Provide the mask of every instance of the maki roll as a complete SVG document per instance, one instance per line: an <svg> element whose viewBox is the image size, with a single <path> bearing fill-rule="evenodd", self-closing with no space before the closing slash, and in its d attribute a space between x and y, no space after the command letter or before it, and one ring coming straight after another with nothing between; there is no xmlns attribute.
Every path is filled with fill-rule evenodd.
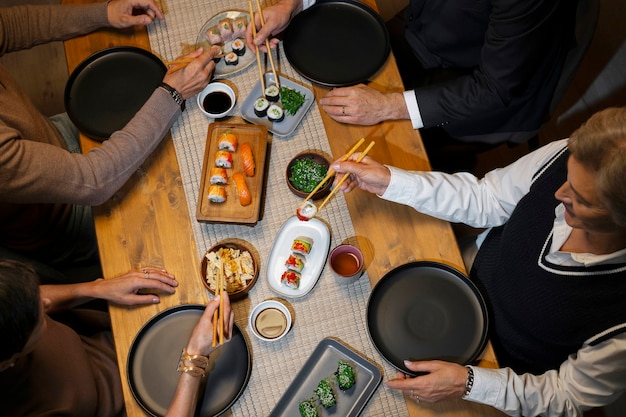
<svg viewBox="0 0 626 417"><path fill-rule="evenodd" d="M223 185L228 183L228 179L226 169L219 167L214 167L216 168L211 168L210 173L210 184L218 184Z"/></svg>
<svg viewBox="0 0 626 417"><path fill-rule="evenodd" d="M339 360L337 370L335 374L336 379L339 389L343 391L350 389L356 383L355 377L355 373L353 367L347 362Z"/></svg>
<svg viewBox="0 0 626 417"><path fill-rule="evenodd" d="M299 404L299 408L300 416L303 417L318 417L319 415L316 403L314 398L310 398L310 399L304 401Z"/></svg>
<svg viewBox="0 0 626 417"><path fill-rule="evenodd" d="M266 97L268 101L273 102L278 102L280 98L280 92L277 86L273 84L271 84L266 87L264 92Z"/></svg>
<svg viewBox="0 0 626 417"><path fill-rule="evenodd" d="M228 151L224 150L218 150L215 155L215 165L216 167L225 168L231 168L232 166L233 160L232 153Z"/></svg>
<svg viewBox="0 0 626 417"><path fill-rule="evenodd" d="M219 185L212 185L209 187L208 194L208 198L210 202L215 203L222 203L227 200L226 199L226 192L224 187Z"/></svg>
<svg viewBox="0 0 626 417"><path fill-rule="evenodd" d="M244 42L240 39L235 39L232 43L231 48L232 46L232 50L236 55L240 56L244 55L246 50L246 46Z"/></svg>
<svg viewBox="0 0 626 417"><path fill-rule="evenodd" d="M260 117L264 117L267 115L267 111L270 104L268 100L264 97L259 97L261 98L256 99L254 103L254 112L256 116Z"/></svg>
<svg viewBox="0 0 626 417"><path fill-rule="evenodd" d="M285 119L283 118L285 117L283 108L277 103L273 103L275 104L270 105L268 109L267 110L267 116L270 121L275 122L280 122Z"/></svg>
<svg viewBox="0 0 626 417"><path fill-rule="evenodd" d="M244 38L245 36L246 31L248 22L247 20L247 16L244 15L239 17L232 20L233 33L233 37L236 38Z"/></svg>
<svg viewBox="0 0 626 417"><path fill-rule="evenodd" d="M287 270L282 274L281 279L281 283L285 285L286 287L294 289L298 289L300 284L301 278L301 274L295 271Z"/></svg>
<svg viewBox="0 0 626 417"><path fill-rule="evenodd" d="M313 239L305 236L299 236L294 239L292 244L291 249L293 253L298 254L305 256L309 254L311 250L313 243Z"/></svg>
<svg viewBox="0 0 626 417"><path fill-rule="evenodd" d="M295 271L299 273L301 272L304 267L306 262L304 257L300 255L292 253L288 258L285 263L285 265L288 270Z"/></svg>
<svg viewBox="0 0 626 417"><path fill-rule="evenodd" d="M238 55L233 52L230 52L224 56L224 60L226 65L232 65L234 66L238 64L239 60L239 59Z"/></svg>
<svg viewBox="0 0 626 417"><path fill-rule="evenodd" d="M320 381L318 385L315 389L314 392L321 404L325 408L329 408L336 405L336 397L331 385L326 379Z"/></svg>
<svg viewBox="0 0 626 417"><path fill-rule="evenodd" d="M227 130L218 137L218 149L222 150L226 150L231 152L235 152L237 148L238 140L237 136L233 134L230 130Z"/></svg>
<svg viewBox="0 0 626 417"><path fill-rule="evenodd" d="M226 18L219 21L217 26L221 36L223 42L228 42L232 40L233 38L233 30L232 21L230 18Z"/></svg>

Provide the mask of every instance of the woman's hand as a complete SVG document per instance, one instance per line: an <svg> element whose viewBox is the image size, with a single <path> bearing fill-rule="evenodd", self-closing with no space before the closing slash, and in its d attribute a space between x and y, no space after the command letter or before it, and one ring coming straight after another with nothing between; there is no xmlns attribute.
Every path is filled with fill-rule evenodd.
<svg viewBox="0 0 626 417"><path fill-rule="evenodd" d="M162 20L164 17L154 0L111 0L107 5L107 16L110 26L117 28L126 28L138 25L141 26L146 26L153 22L155 18Z"/></svg>
<svg viewBox="0 0 626 417"><path fill-rule="evenodd" d="M381 195L386 191L391 179L391 174L388 168L368 156L358 163L354 162L361 154L357 152L351 155L349 159L343 162L335 161L331 166L337 173L333 186L339 182L344 173L349 173L349 176L340 187L340 190L347 193L357 187L369 192Z"/></svg>
<svg viewBox="0 0 626 417"><path fill-rule="evenodd" d="M255 51L257 47L264 52L268 52L265 43L267 39L280 33L288 26L293 16L302 10L302 0L282 0L277 3L264 9L263 10L264 25L262 25L261 19L258 13L254 13L254 19L248 26L246 30L246 43L251 50ZM270 38L270 47L274 48L278 45L279 40L275 38ZM252 27L253 23L258 30L256 36L253 36Z"/></svg>
<svg viewBox="0 0 626 417"><path fill-rule="evenodd" d="M410 371L427 373L425 375L414 377L409 377L402 373L398 373L397 377L386 382L386 386L393 389L401 390L412 398L420 401L435 402L446 399L459 398L463 396L468 375L468 371L466 367L458 364L442 361L423 361L415 362L405 361L405 365Z"/></svg>
<svg viewBox="0 0 626 417"><path fill-rule="evenodd" d="M126 305L133 305L154 304L160 301L158 294L173 294L178 284L173 275L162 269L147 267L140 270L135 270L111 279L100 279L92 282L94 286L92 292L92 297L104 299L117 304Z"/></svg>
<svg viewBox="0 0 626 417"><path fill-rule="evenodd" d="M193 355L198 354L203 356L207 356L220 345L212 347L213 327L213 318L214 312L218 310L220 302L220 297L214 297L208 304L199 321L192 332L186 350L188 354ZM231 340L234 321L234 312L232 311L228 295L224 292L221 296L223 299L223 310L224 318L223 322L224 340L226 342Z"/></svg>
<svg viewBox="0 0 626 417"><path fill-rule="evenodd" d="M194 60L181 68L171 67L165 75L163 81L177 90L185 100L202 91L210 81L215 67L214 56L220 53L220 48L215 46L206 51L201 48L191 53L179 58L190 58Z"/></svg>
<svg viewBox="0 0 626 417"><path fill-rule="evenodd" d="M320 103L325 112L337 122L364 125L373 125L386 120L410 119L403 95L400 93L392 93L386 94L360 83L356 86L337 88L333 89L324 97L320 99Z"/></svg>

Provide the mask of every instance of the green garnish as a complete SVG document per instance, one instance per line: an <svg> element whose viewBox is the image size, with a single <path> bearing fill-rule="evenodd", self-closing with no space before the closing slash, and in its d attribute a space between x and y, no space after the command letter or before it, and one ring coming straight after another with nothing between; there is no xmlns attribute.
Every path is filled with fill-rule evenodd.
<svg viewBox="0 0 626 417"><path fill-rule="evenodd" d="M281 102L285 111L290 115L295 115L298 110L304 103L305 99L305 95L298 91L287 87L281 87L280 92Z"/></svg>
<svg viewBox="0 0 626 417"><path fill-rule="evenodd" d="M291 168L289 180L294 187L300 191L308 193L312 191L319 182L323 180L327 172L327 168L320 163L315 161L310 157L305 157L295 161Z"/></svg>

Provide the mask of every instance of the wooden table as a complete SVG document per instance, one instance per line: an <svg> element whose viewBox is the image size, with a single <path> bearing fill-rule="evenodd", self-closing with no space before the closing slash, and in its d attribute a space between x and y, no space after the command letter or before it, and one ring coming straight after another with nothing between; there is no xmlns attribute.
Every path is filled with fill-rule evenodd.
<svg viewBox="0 0 626 417"><path fill-rule="evenodd" d="M128 417L146 415L132 397L126 377L126 360L131 343L141 326L161 310L181 304L207 302L207 297L199 276L197 247L192 237L191 219L185 197L175 150L169 135L124 186L107 203L95 208L95 219L103 271L107 279L131 270L149 266L165 267L177 277L181 289L171 296L162 296L160 304L140 307L111 306L110 311ZM465 270L450 224L418 213L406 206L390 203L364 192L354 192L345 196L354 228L368 265L368 272L372 285L395 266L416 260L434 260ZM406 169L425 170L430 168L419 134L408 121L386 122L376 126L356 126L337 123L321 111L323 122L333 154L338 155L345 151L345 144L355 142L362 137L377 142L370 155L379 161ZM103 30L64 42L70 72L91 53L113 46L132 45L151 50L145 28L123 30ZM410 416L429 416L442 415L459 417L503 415L494 409L461 400L419 405L406 399ZM403 90L394 57L390 56L389 60L369 85L385 92ZM480 365L496 367L496 360L489 346ZM85 152L99 144L81 134L81 142ZM324 96L329 89L314 86L316 100ZM408 246L403 238L408 235L420 235L420 239ZM92 0L63 0L62 4L86 4ZM375 8L374 0L363 1Z"/></svg>

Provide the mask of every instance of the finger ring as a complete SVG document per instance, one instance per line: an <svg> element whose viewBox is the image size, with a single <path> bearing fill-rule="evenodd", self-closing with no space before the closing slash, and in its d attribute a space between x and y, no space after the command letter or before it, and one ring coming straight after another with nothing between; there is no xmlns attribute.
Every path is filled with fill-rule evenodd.
<svg viewBox="0 0 626 417"><path fill-rule="evenodd" d="M420 400L419 396L418 396L414 394L414 390L412 389L410 392L410 397L418 403L420 402Z"/></svg>
<svg viewBox="0 0 626 417"><path fill-rule="evenodd" d="M145 278L146 278L147 280L149 273L147 269L143 269L144 277Z"/></svg>
<svg viewBox="0 0 626 417"><path fill-rule="evenodd" d="M346 116L344 115L346 115L345 110L345 106L342 106L342 115Z"/></svg>

